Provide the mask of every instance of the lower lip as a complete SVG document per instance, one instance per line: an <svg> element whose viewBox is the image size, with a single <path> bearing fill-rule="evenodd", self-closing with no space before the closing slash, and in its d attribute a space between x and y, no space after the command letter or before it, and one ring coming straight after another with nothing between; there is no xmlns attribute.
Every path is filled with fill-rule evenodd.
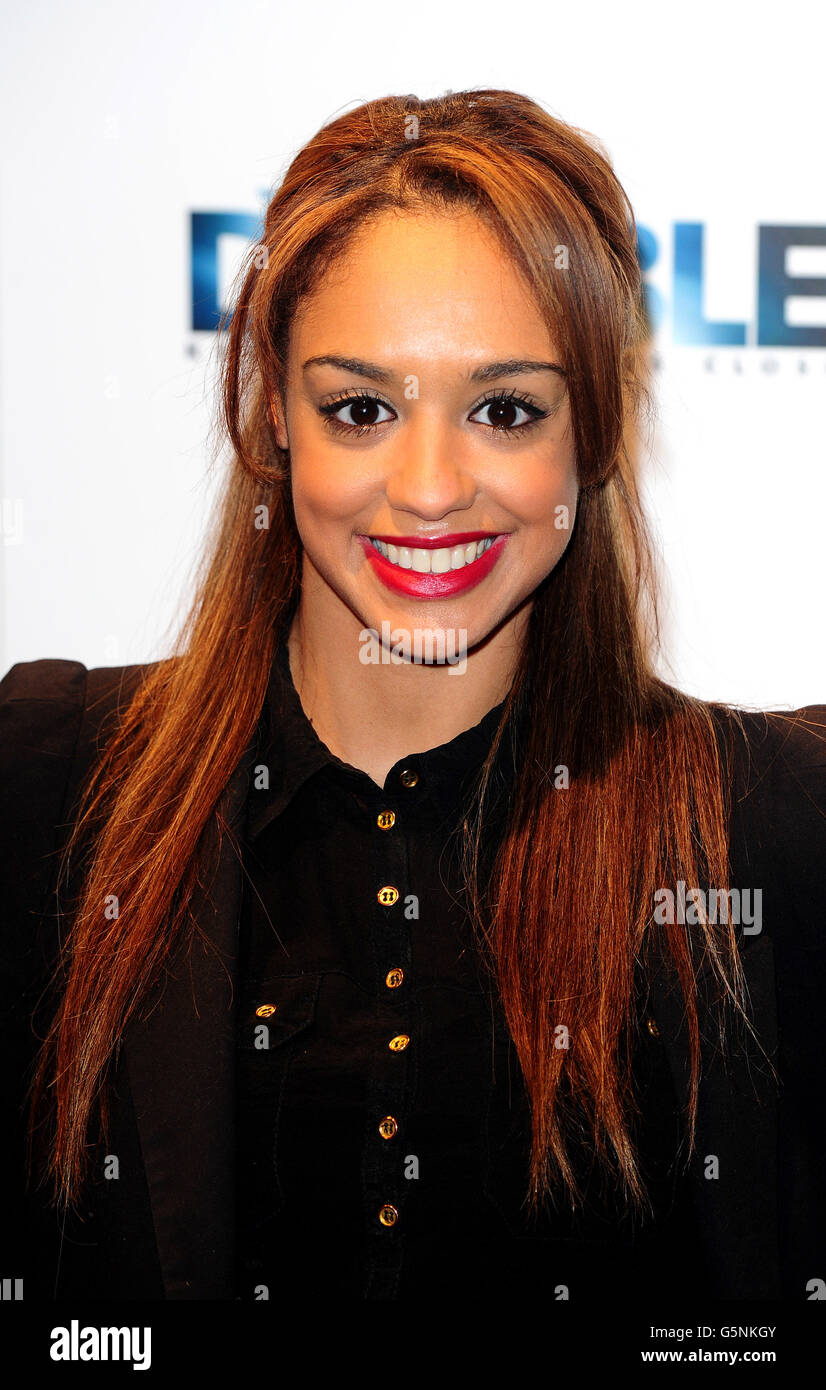
<svg viewBox="0 0 826 1390"><path fill-rule="evenodd" d="M448 597L472 588L490 573L502 552L508 535L499 536L483 555L461 569L449 571L443 574L421 573L395 565L380 553L365 536L359 537L368 559L383 584L390 589L407 596L426 598Z"/></svg>

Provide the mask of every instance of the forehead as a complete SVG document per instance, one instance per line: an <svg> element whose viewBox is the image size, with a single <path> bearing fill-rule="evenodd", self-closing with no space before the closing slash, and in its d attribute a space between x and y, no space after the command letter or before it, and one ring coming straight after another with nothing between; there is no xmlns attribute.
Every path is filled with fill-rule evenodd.
<svg viewBox="0 0 826 1390"><path fill-rule="evenodd" d="M303 358L317 351L416 356L432 360L548 352L553 346L543 317L526 280L489 226L470 212L404 212L392 210L381 214L360 228L343 253L300 306L293 325L291 356Z"/></svg>

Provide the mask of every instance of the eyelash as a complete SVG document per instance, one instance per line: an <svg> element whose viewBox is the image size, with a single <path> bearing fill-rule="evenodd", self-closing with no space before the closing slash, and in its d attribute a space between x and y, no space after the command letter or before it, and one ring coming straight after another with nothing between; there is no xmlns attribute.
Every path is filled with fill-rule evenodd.
<svg viewBox="0 0 826 1390"><path fill-rule="evenodd" d="M326 425L335 433L359 436L376 431L381 426L392 422L381 421L371 424L353 425L335 418L335 414L343 405L366 399L375 401L386 409L392 409L377 393L361 388L348 388L335 399L319 406L319 411L325 418ZM531 396L513 390L489 392L469 413L474 414L492 402L508 402L521 407L534 417L520 425L511 427L491 425L484 426L493 432L511 438L518 437L551 414L537 405Z"/></svg>

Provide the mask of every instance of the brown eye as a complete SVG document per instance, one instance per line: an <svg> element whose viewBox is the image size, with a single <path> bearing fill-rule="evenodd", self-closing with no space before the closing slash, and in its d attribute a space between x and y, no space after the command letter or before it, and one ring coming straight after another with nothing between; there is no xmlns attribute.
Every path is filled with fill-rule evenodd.
<svg viewBox="0 0 826 1390"><path fill-rule="evenodd" d="M377 426L394 418L392 412L380 399L369 394L352 392L354 393L319 406L320 413L325 416L330 427L335 430L342 432L362 433L374 430ZM382 411L387 412L383 418L379 415Z"/></svg>
<svg viewBox="0 0 826 1390"><path fill-rule="evenodd" d="M546 417L547 413L528 400L513 393L498 393L482 402L472 413L471 418L483 411L489 411L489 418L480 422L492 429L508 433L520 432L537 421Z"/></svg>
<svg viewBox="0 0 826 1390"><path fill-rule="evenodd" d="M380 418L380 412L383 408L378 401L367 397L347 402L341 409L351 412L350 419L346 419L342 422L359 427L365 425L371 425L382 422Z"/></svg>
<svg viewBox="0 0 826 1390"><path fill-rule="evenodd" d="M489 411L489 419L484 422L495 428L509 429L526 422L516 418L523 409L510 400L487 402L483 409Z"/></svg>

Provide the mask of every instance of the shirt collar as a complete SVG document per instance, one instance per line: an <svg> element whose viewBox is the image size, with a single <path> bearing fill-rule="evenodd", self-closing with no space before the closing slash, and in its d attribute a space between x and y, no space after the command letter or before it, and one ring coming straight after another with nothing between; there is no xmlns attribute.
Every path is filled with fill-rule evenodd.
<svg viewBox="0 0 826 1390"><path fill-rule="evenodd" d="M364 771L351 766L333 754L319 738L304 711L292 679L287 641L288 625L282 629L276 649L259 730L259 742L251 788L247 826L248 839L254 840L273 819L281 814L304 783L324 769L379 797L381 792ZM458 806L464 781L478 770L488 753L505 701L492 708L477 724L441 746L400 759L390 771L384 785L388 798L401 793L419 806L429 798L442 813ZM412 789L401 778L401 774L412 771L419 778ZM258 785L264 778L261 769L267 768L267 786Z"/></svg>

